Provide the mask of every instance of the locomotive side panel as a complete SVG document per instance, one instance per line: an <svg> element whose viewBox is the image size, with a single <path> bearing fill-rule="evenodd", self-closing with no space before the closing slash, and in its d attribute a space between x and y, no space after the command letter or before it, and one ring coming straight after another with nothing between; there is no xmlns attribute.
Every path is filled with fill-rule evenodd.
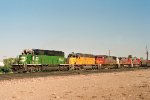
<svg viewBox="0 0 150 100"><path fill-rule="evenodd" d="M97 56L96 55L95 60L96 64L100 64L98 65L102 64L100 65L105 64L105 57Z"/></svg>
<svg viewBox="0 0 150 100"><path fill-rule="evenodd" d="M116 65L117 64L116 57L106 57L105 60L105 64L110 65Z"/></svg>
<svg viewBox="0 0 150 100"><path fill-rule="evenodd" d="M76 60L76 64L81 65L91 65L95 64L95 58L93 57L94 58L88 57L77 57Z"/></svg>
<svg viewBox="0 0 150 100"><path fill-rule="evenodd" d="M132 59L133 66L141 66L141 60L138 58L133 58L133 61Z"/></svg>
<svg viewBox="0 0 150 100"><path fill-rule="evenodd" d="M132 66L132 59L131 58L123 57L119 57L119 60L120 66L124 66L122 67L128 66L126 67Z"/></svg>
<svg viewBox="0 0 150 100"><path fill-rule="evenodd" d="M95 57L87 54L83 54L75 53L73 54L69 54L68 59L68 64L75 65L82 65L80 66L85 65L91 65L95 64Z"/></svg>

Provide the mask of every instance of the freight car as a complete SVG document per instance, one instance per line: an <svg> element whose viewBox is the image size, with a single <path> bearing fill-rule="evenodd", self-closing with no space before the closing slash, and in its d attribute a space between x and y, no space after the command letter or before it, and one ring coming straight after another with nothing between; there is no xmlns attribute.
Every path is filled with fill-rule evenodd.
<svg viewBox="0 0 150 100"><path fill-rule="evenodd" d="M150 67L150 60L146 60L142 59L141 62L141 66L143 67L148 66L146 67Z"/></svg>
<svg viewBox="0 0 150 100"><path fill-rule="evenodd" d="M13 64L13 66L12 68L14 72L33 72L42 71L61 70L72 70L91 69L101 69L106 68L118 68L122 67L147 66L148 64L149 63L145 60L143 60L136 58L119 57L103 55L97 55L78 53L73 53L69 54L67 58L65 58L64 53L65 52L59 51L49 50L33 49L31 50L24 50L21 55L19 55L17 64Z"/></svg>

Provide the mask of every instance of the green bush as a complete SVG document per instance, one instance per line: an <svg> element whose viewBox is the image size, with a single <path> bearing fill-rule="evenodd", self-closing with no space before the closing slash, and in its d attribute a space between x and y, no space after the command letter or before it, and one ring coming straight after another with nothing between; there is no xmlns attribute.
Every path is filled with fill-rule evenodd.
<svg viewBox="0 0 150 100"><path fill-rule="evenodd" d="M0 67L0 71L4 73L7 73L12 72L11 67L9 66L5 66L1 68Z"/></svg>
<svg viewBox="0 0 150 100"><path fill-rule="evenodd" d="M2 67L0 67L0 72L2 72Z"/></svg>

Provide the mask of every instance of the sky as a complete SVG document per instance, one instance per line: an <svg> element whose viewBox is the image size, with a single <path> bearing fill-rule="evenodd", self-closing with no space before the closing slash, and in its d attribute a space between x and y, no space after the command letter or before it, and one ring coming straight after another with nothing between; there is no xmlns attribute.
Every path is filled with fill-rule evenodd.
<svg viewBox="0 0 150 100"><path fill-rule="evenodd" d="M122 56L127 57L130 53L134 56L141 57L146 57L145 51L146 45L150 48L150 0L0 0L0 59L11 57L15 57L21 54L22 50L27 49L43 49L64 51L66 55L72 52L76 52L94 54L104 55L104 54L108 55L110 49L110 54L118 57Z"/></svg>

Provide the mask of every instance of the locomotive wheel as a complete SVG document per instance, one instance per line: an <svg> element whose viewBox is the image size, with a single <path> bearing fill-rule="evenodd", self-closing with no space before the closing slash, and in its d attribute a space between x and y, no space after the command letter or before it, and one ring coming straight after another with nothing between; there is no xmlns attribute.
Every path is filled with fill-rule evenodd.
<svg viewBox="0 0 150 100"><path fill-rule="evenodd" d="M61 66L59 66L59 71L63 71L65 69Z"/></svg>

